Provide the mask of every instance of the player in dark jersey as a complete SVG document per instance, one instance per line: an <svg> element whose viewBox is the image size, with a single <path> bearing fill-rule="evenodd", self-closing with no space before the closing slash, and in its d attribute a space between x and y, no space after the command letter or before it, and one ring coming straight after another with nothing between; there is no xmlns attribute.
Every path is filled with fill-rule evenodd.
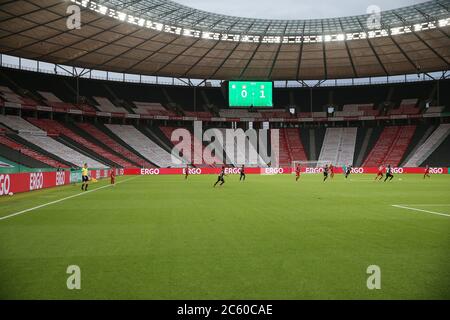
<svg viewBox="0 0 450 320"><path fill-rule="evenodd" d="M351 174L352 166L352 165L350 165L346 167L345 176L345 178L349 178L347 177Z"/></svg>
<svg viewBox="0 0 450 320"><path fill-rule="evenodd" d="M243 164L240 170L240 177L239 181L241 181L243 179L244 182L246 177L245 172L245 168Z"/></svg>
<svg viewBox="0 0 450 320"><path fill-rule="evenodd" d="M386 169L386 176L384 182L386 182L386 181L389 177L389 181L391 181L393 178L394 177L392 173L392 169L390 164L389 164Z"/></svg>
<svg viewBox="0 0 450 320"><path fill-rule="evenodd" d="M300 177L301 169L300 164L297 164L295 174L296 172L296 181L298 181Z"/></svg>
<svg viewBox="0 0 450 320"><path fill-rule="evenodd" d="M215 182L214 187L220 182L220 186L222 186L225 182L224 178L225 174L225 166L222 166L222 169L218 177L218 180Z"/></svg>
<svg viewBox="0 0 450 320"><path fill-rule="evenodd" d="M323 169L323 176L324 174L323 182L325 182L328 177L329 169L328 165L326 164Z"/></svg>
<svg viewBox="0 0 450 320"><path fill-rule="evenodd" d="M429 165L426 165L426 166L423 178L425 179L426 177L430 178L430 172Z"/></svg>

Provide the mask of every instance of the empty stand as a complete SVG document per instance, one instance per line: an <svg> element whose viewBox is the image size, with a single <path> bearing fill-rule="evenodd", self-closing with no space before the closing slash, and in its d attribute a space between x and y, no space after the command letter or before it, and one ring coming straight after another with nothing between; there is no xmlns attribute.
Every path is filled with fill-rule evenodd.
<svg viewBox="0 0 450 320"><path fill-rule="evenodd" d="M416 167L422 165L427 158L436 150L447 137L450 133L450 124L441 124L426 140L423 144L418 147L415 152L411 155L409 159L403 166L410 167Z"/></svg>
<svg viewBox="0 0 450 320"><path fill-rule="evenodd" d="M195 151L193 139L196 139L193 137L190 142L191 146L190 151L190 160L185 153L184 155L183 153L183 158L190 163L194 164L195 165L199 165L203 164L203 160L201 163L197 163L193 160L195 160L195 155L201 159L203 159L203 153L196 153ZM160 128L161 132L165 135L168 140L171 141L173 147L172 134L172 133L178 128L174 127L161 126ZM203 147L202 150L203 152Z"/></svg>
<svg viewBox="0 0 450 320"><path fill-rule="evenodd" d="M356 144L357 128L327 128L318 161L319 166L330 163L336 166L352 165L354 161L355 146Z"/></svg>
<svg viewBox="0 0 450 320"><path fill-rule="evenodd" d="M140 154L151 162L160 167L178 167L183 166L186 162L185 160L179 159L182 163L173 163L172 160L171 154L166 151L138 130L133 126L129 125L124 125L106 124L105 126L112 132Z"/></svg>
<svg viewBox="0 0 450 320"><path fill-rule="evenodd" d="M285 132L283 133L286 139L287 145L289 152L289 157L295 161L307 161L307 158L305 150L302 142L300 138L300 130L297 128L289 128L285 129L280 129Z"/></svg>
<svg viewBox="0 0 450 320"><path fill-rule="evenodd" d="M85 111L93 112L96 111L94 108L86 104L74 104L65 102L58 98L54 93L45 91L38 91L39 95L41 95L46 104L51 107L57 110L62 110L66 111L72 109L77 109Z"/></svg>
<svg viewBox="0 0 450 320"><path fill-rule="evenodd" d="M268 109L270 110L264 109L260 109L259 112L263 118L287 118L291 117L291 114L283 109Z"/></svg>
<svg viewBox="0 0 450 320"><path fill-rule="evenodd" d="M46 164L51 167L57 168L58 167L65 168L69 167L64 164L48 157L48 156L39 153L34 150L31 149L24 145L20 144L4 135L0 135L0 144L17 151L18 150L23 154L34 159Z"/></svg>
<svg viewBox="0 0 450 320"><path fill-rule="evenodd" d="M66 161L80 167L86 162L90 168L103 168L108 167L103 164L55 140L47 136L46 132L40 129L23 119L17 116L0 116L0 121L10 128L18 132L20 137L65 161Z"/></svg>
<svg viewBox="0 0 450 320"><path fill-rule="evenodd" d="M363 164L363 166L374 167L381 165L385 165L389 164L393 166L398 166L403 158L415 131L416 126L393 126L384 128L384 129L374 147L370 152Z"/></svg>
<svg viewBox="0 0 450 320"><path fill-rule="evenodd" d="M279 160L280 166L287 167L285 166L290 166L292 165L292 161L297 159L293 159L290 153L289 146L285 133L284 129L279 130Z"/></svg>
<svg viewBox="0 0 450 320"><path fill-rule="evenodd" d="M142 102L138 102L134 101L133 103L136 107L133 111L138 114L144 115L157 116L176 116L176 115L173 111L169 111L163 106L159 103Z"/></svg>
<svg viewBox="0 0 450 320"><path fill-rule="evenodd" d="M390 164L394 166L398 166L403 158L405 153L412 138L415 132L416 126L400 126L397 135L383 162L386 164Z"/></svg>
<svg viewBox="0 0 450 320"><path fill-rule="evenodd" d="M335 117L346 117L353 116L351 117L360 116L376 116L380 113L379 112L378 110L374 110L374 104L372 103L368 103L364 104L348 104L343 106L342 111L336 111L334 114Z"/></svg>
<svg viewBox="0 0 450 320"><path fill-rule="evenodd" d="M232 141L227 138L226 129L213 129L216 131L221 133L223 137L223 148L229 161L235 166L239 166L243 164L250 167L258 166L258 161L262 164L262 160L258 155L255 161L250 161L249 157L249 153L247 153L244 145L237 142L239 140L235 139ZM251 143L248 144L249 149L246 149L252 152L257 152ZM231 150L235 150L232 154ZM245 163L241 163L243 159ZM244 144L247 145L247 142Z"/></svg>
<svg viewBox="0 0 450 320"><path fill-rule="evenodd" d="M342 128L342 133L340 142L338 150L338 154L336 164L338 166L342 166L351 164L352 165L354 164L354 160L356 141L358 128Z"/></svg>
<svg viewBox="0 0 450 320"><path fill-rule="evenodd" d="M425 114L429 114L442 113L444 111L445 107L443 106L430 106L430 107L426 109Z"/></svg>
<svg viewBox="0 0 450 320"><path fill-rule="evenodd" d="M301 118L325 118L327 117L327 113L325 112L299 112L298 115Z"/></svg>
<svg viewBox="0 0 450 320"><path fill-rule="evenodd" d="M123 146L110 137L105 133L93 125L89 123L77 123L78 127L83 130L95 139L101 142L112 150L119 154L120 154L131 162L138 166L145 167L150 167L153 165L143 158L138 156L134 153Z"/></svg>
<svg viewBox="0 0 450 320"><path fill-rule="evenodd" d="M211 118L212 116L213 115L209 112L205 111L196 112L190 111L185 111L184 113L186 117L190 117L205 118Z"/></svg>
<svg viewBox="0 0 450 320"><path fill-rule="evenodd" d="M7 102L17 104L23 105L36 106L37 104L34 100L24 97L21 96L12 91L9 87L4 86L0 86L0 97Z"/></svg>
<svg viewBox="0 0 450 320"><path fill-rule="evenodd" d="M60 158L79 167L83 166L84 163L87 163L90 168L106 168L107 166L67 146L47 136L40 136L28 134L20 134L20 137L34 144L48 152L55 155Z"/></svg>
<svg viewBox="0 0 450 320"><path fill-rule="evenodd" d="M203 144L198 138L191 133L192 134L191 149L191 158L192 158L190 162L196 166L208 166L213 164L207 164L204 162L203 155L208 147ZM177 129L176 127L171 127L164 126L160 127L160 129L169 140L171 141L171 139L173 131ZM195 148L194 147L195 142L196 143L201 146L201 150L200 151ZM215 163L220 163L222 162L218 159L217 158L213 159L214 164ZM196 157L203 160L200 163L196 162L195 159Z"/></svg>
<svg viewBox="0 0 450 320"><path fill-rule="evenodd" d="M220 117L227 118L261 118L261 113L257 112L251 112L250 113L248 109L221 109L219 112Z"/></svg>
<svg viewBox="0 0 450 320"><path fill-rule="evenodd" d="M39 135L46 135L46 132L35 126L30 123L24 119L20 117L16 116L8 116L0 115L0 122L19 133L27 133Z"/></svg>
<svg viewBox="0 0 450 320"><path fill-rule="evenodd" d="M398 108L390 109L387 114L388 115L412 115L420 113L420 110L418 106L418 99L406 99L402 100L399 107Z"/></svg>
<svg viewBox="0 0 450 320"><path fill-rule="evenodd" d="M73 131L69 129L60 123L56 121L48 119L43 119L29 118L28 121L41 128L49 132L55 133L59 135L63 135L69 138L73 141L82 146L88 149L93 153L98 156L103 157L108 160L114 162L117 166L124 167L134 167L135 165L130 162L123 159L117 155L94 143L82 137Z"/></svg>
<svg viewBox="0 0 450 320"><path fill-rule="evenodd" d="M96 106L99 110L103 112L114 113L128 113L127 110L121 107L116 107L108 98L102 97L93 97L96 102L97 102L97 106Z"/></svg>

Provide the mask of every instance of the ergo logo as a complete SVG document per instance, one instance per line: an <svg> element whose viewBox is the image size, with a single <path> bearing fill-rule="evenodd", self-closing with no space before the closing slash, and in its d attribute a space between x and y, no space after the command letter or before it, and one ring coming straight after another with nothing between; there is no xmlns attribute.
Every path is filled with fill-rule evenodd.
<svg viewBox="0 0 450 320"><path fill-rule="evenodd" d="M398 167L396 168L392 168L392 172L398 174L402 174L404 171L402 167Z"/></svg>
<svg viewBox="0 0 450 320"><path fill-rule="evenodd" d="M42 172L37 172L35 173L30 173L30 191L40 189L43 187L44 178Z"/></svg>
<svg viewBox="0 0 450 320"><path fill-rule="evenodd" d="M56 184L57 186L64 185L65 183L65 172L56 172Z"/></svg>
<svg viewBox="0 0 450 320"><path fill-rule="evenodd" d="M443 168L439 167L440 168L428 168L430 169L430 173L435 174L442 174L444 172Z"/></svg>
<svg viewBox="0 0 450 320"><path fill-rule="evenodd" d="M198 175L203 173L202 172L201 168L188 168L188 174ZM186 168L183 168L183 174L186 174Z"/></svg>
<svg viewBox="0 0 450 320"><path fill-rule="evenodd" d="M323 168L305 168L305 173L321 173L323 172Z"/></svg>
<svg viewBox="0 0 450 320"><path fill-rule="evenodd" d="M351 169L351 173L360 174L364 173L364 168L362 167L355 167Z"/></svg>
<svg viewBox="0 0 450 320"><path fill-rule="evenodd" d="M158 175L160 174L160 170L157 168L152 168L150 169L141 169L141 175Z"/></svg>
<svg viewBox="0 0 450 320"><path fill-rule="evenodd" d="M265 174L282 174L284 173L284 169L282 168L265 168Z"/></svg>
<svg viewBox="0 0 450 320"><path fill-rule="evenodd" d="M10 177L9 175L0 175L0 196L9 194L10 186L11 186Z"/></svg>
<svg viewBox="0 0 450 320"><path fill-rule="evenodd" d="M225 168L225 174L239 174L240 172L240 168Z"/></svg>

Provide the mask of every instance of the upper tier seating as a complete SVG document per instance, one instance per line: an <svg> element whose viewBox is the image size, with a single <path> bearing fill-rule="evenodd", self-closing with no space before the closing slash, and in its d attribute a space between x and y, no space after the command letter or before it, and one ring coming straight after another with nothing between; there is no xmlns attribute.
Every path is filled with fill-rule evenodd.
<svg viewBox="0 0 450 320"><path fill-rule="evenodd" d="M32 106L36 106L37 104L34 100L24 97L21 96L12 91L11 89L5 86L0 86L0 97L4 100L8 102L18 104Z"/></svg>
<svg viewBox="0 0 450 320"><path fill-rule="evenodd" d="M258 112L251 112L250 113L248 109L221 109L219 112L220 117L225 118L261 118L261 114Z"/></svg>
<svg viewBox="0 0 450 320"><path fill-rule="evenodd" d="M92 107L86 104L74 104L61 101L61 100L52 93L43 91L38 91L39 94L44 98L47 105L55 109L64 110L74 109L78 109L84 111L93 112L97 111Z"/></svg>
<svg viewBox="0 0 450 320"><path fill-rule="evenodd" d="M48 132L51 132L59 135L63 135L69 138L77 143L82 146L90 150L95 154L103 157L117 164L118 166L127 168L136 166L135 165L123 159L117 155L94 143L82 137L73 131L67 128L59 122L52 120L48 119L44 119L28 118L28 121Z"/></svg>
<svg viewBox="0 0 450 320"><path fill-rule="evenodd" d="M390 109L387 114L390 115L412 115L420 113L420 109L417 105L418 103L418 99L405 99L403 100L402 100L399 107L398 108Z"/></svg>
<svg viewBox="0 0 450 320"><path fill-rule="evenodd" d="M417 167L423 164L426 159L436 150L447 137L450 133L450 124L441 124L426 140L423 144L419 146L409 159L404 165L406 167Z"/></svg>
<svg viewBox="0 0 450 320"><path fill-rule="evenodd" d="M156 165L160 167L181 167L186 164L186 160L178 159L182 163L173 163L171 154L167 152L141 132L131 125L126 125L106 124L107 128L135 150L144 157Z"/></svg>
<svg viewBox="0 0 450 320"><path fill-rule="evenodd" d="M163 106L159 103L142 102L138 102L134 101L133 103L136 107L133 111L138 114L144 115L157 116L178 116L172 111L166 110L164 106Z"/></svg>
<svg viewBox="0 0 450 320"><path fill-rule="evenodd" d="M128 113L128 111L121 107L116 107L108 98L102 97L93 97L95 101L96 101L98 105L96 106L99 110L103 112L114 113Z"/></svg>
<svg viewBox="0 0 450 320"><path fill-rule="evenodd" d="M325 118L327 117L327 113L325 112L301 112L297 115L301 118Z"/></svg>
<svg viewBox="0 0 450 320"><path fill-rule="evenodd" d="M63 168L67 168L68 166L47 156L29 148L28 147L17 142L3 135L0 135L0 144L4 145L8 147L17 151L18 150L25 155L29 157L37 160L50 166L55 168L59 167Z"/></svg>
<svg viewBox="0 0 450 320"><path fill-rule="evenodd" d="M270 110L265 109L261 109L257 111L261 114L261 117L266 118L290 118L291 116L291 114L283 109L268 109Z"/></svg>
<svg viewBox="0 0 450 320"><path fill-rule="evenodd" d="M89 123L77 123L78 127L83 130L94 138L100 141L111 149L120 154L124 157L128 159L137 165L141 167L152 167L152 164L143 158L138 156L134 153L123 146L110 137L105 133L93 125Z"/></svg>
<svg viewBox="0 0 450 320"><path fill-rule="evenodd" d="M38 92L44 99L47 105L55 109L64 110L74 109L77 108L73 105L62 101L52 93L43 91L38 91Z"/></svg>
<svg viewBox="0 0 450 320"><path fill-rule="evenodd" d="M213 115L209 112L205 111L199 111L195 112L189 111L185 111L184 113L186 117L190 117L207 118L211 118L212 116Z"/></svg>
<svg viewBox="0 0 450 320"><path fill-rule="evenodd" d="M443 106L430 106L430 107L426 109L425 114L442 113L444 111L445 107Z"/></svg>
<svg viewBox="0 0 450 320"><path fill-rule="evenodd" d="M23 119L17 116L6 116L0 115L0 121L8 127L19 132L19 136L46 151L76 166L80 167L86 162L90 168L106 168L107 166L83 154L47 136L46 132L40 129Z"/></svg>
<svg viewBox="0 0 450 320"><path fill-rule="evenodd" d="M379 113L379 111L373 109L374 105L373 103L369 103L367 104L348 104L343 106L342 111L336 111L334 114L335 117L340 117L359 116L377 116Z"/></svg>

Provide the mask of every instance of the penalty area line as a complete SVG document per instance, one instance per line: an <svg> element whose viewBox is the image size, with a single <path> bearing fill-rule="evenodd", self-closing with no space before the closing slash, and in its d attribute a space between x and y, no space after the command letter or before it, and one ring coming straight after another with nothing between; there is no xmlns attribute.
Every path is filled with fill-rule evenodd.
<svg viewBox="0 0 450 320"><path fill-rule="evenodd" d="M106 188L114 186L110 184L109 184L107 185L90 190L79 193L66 197L46 203L30 208L14 213L1 217L0 216L0 220L5 220L12 217L19 215L48 206L54 204L73 198L77 197L93 192ZM115 184L119 184L136 178L138 177L135 177L127 179L120 181L119 181Z"/></svg>
<svg viewBox="0 0 450 320"><path fill-rule="evenodd" d="M443 216L450 217L450 214L448 214L432 211L421 209L416 208L403 205L390 205L397 208L399 208L409 210L422 212L431 214Z"/></svg>

